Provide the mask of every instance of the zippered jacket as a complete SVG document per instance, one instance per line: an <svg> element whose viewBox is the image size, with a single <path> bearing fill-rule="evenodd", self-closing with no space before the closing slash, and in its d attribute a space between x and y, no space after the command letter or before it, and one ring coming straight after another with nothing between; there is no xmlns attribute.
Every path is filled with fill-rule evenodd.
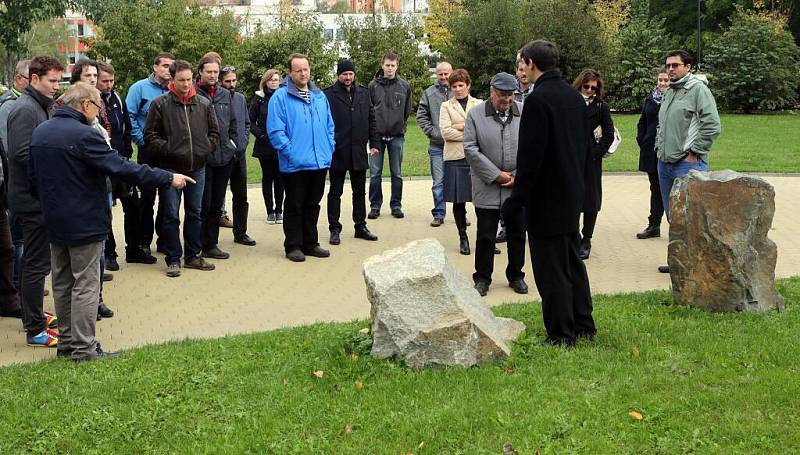
<svg viewBox="0 0 800 455"><path fill-rule="evenodd" d="M144 152L148 163L152 162L159 167L181 173L190 173L205 167L207 159L216 148L219 138L219 131L216 115L210 103L206 98L196 95L189 98L185 104L171 91L155 99L148 114L145 129L145 145Z"/></svg>
<svg viewBox="0 0 800 455"><path fill-rule="evenodd" d="M287 76L284 83L277 89L269 100L267 122L267 130L270 142L278 152L279 168L282 173L290 173L308 170L326 169L330 167L335 143L335 129L327 97L313 83L309 82L309 101L303 100L291 78Z"/></svg>
<svg viewBox="0 0 800 455"><path fill-rule="evenodd" d="M137 146L141 147L145 144L144 132L147 116L149 112L152 101L164 94L168 91L167 87L161 85L156 81L155 77L152 73L148 78L136 82L129 88L126 98L126 103L131 123L131 134L133 139ZM138 162L142 162L140 157Z"/></svg>

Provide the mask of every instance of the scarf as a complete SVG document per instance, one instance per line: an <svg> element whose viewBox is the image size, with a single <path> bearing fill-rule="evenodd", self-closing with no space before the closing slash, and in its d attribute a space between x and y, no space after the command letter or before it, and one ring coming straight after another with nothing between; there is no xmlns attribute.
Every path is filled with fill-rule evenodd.
<svg viewBox="0 0 800 455"><path fill-rule="evenodd" d="M582 95L586 104L586 106L589 106L593 101L595 97L596 96L588 96Z"/></svg>
<svg viewBox="0 0 800 455"><path fill-rule="evenodd" d="M652 98L654 102L659 106L661 102L664 94L664 92L660 91L657 86L653 91L651 95Z"/></svg>

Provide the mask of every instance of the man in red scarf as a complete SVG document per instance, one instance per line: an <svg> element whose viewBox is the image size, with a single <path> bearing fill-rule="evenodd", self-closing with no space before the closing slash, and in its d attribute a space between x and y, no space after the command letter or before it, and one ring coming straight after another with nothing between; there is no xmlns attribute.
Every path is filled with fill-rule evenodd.
<svg viewBox="0 0 800 455"><path fill-rule="evenodd" d="M216 149L219 137L216 115L208 99L196 95L191 64L183 60L176 60L170 67L171 80L168 93L155 99L148 114L145 129L145 144L144 153L159 167L189 176L197 182L182 189L170 188L161 194L160 204L165 207L163 228L167 277L177 277L181 274L180 259L183 254L185 267L201 270L213 270L215 266L202 258L201 211L205 181L205 169L207 157ZM182 249L179 233L180 221L179 214L182 195L186 197L183 231L185 250Z"/></svg>

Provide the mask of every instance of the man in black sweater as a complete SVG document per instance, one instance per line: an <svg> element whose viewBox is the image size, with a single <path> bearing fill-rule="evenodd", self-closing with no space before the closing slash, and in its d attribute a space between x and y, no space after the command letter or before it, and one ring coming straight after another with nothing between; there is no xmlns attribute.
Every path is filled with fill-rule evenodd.
<svg viewBox="0 0 800 455"><path fill-rule="evenodd" d="M585 105L580 94L562 79L558 68L559 52L554 43L539 40L528 43L520 52L528 78L536 85L525 101L521 119L517 167L512 196L503 207L510 215L524 204L534 277L542 300L543 317L549 344L573 346L577 337L592 338L596 331L592 315L592 301L586 269L578 254L579 243L578 224L584 191L583 172L586 156L585 139L588 133Z"/></svg>

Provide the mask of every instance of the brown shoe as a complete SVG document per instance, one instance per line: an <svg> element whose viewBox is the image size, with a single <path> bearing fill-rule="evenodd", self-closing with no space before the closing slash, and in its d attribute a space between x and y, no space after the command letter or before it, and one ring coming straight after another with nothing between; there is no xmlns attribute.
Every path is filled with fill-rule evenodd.
<svg viewBox="0 0 800 455"><path fill-rule="evenodd" d="M185 267L204 271L210 271L215 269L214 264L210 263L200 256L195 256L185 260Z"/></svg>
<svg viewBox="0 0 800 455"><path fill-rule="evenodd" d="M219 224L220 227L229 228L233 228L233 224L230 218L226 215L220 217Z"/></svg>
<svg viewBox="0 0 800 455"><path fill-rule="evenodd" d="M433 227L438 227L443 225L444 221L443 219L439 218L435 218L431 221L430 226Z"/></svg>

